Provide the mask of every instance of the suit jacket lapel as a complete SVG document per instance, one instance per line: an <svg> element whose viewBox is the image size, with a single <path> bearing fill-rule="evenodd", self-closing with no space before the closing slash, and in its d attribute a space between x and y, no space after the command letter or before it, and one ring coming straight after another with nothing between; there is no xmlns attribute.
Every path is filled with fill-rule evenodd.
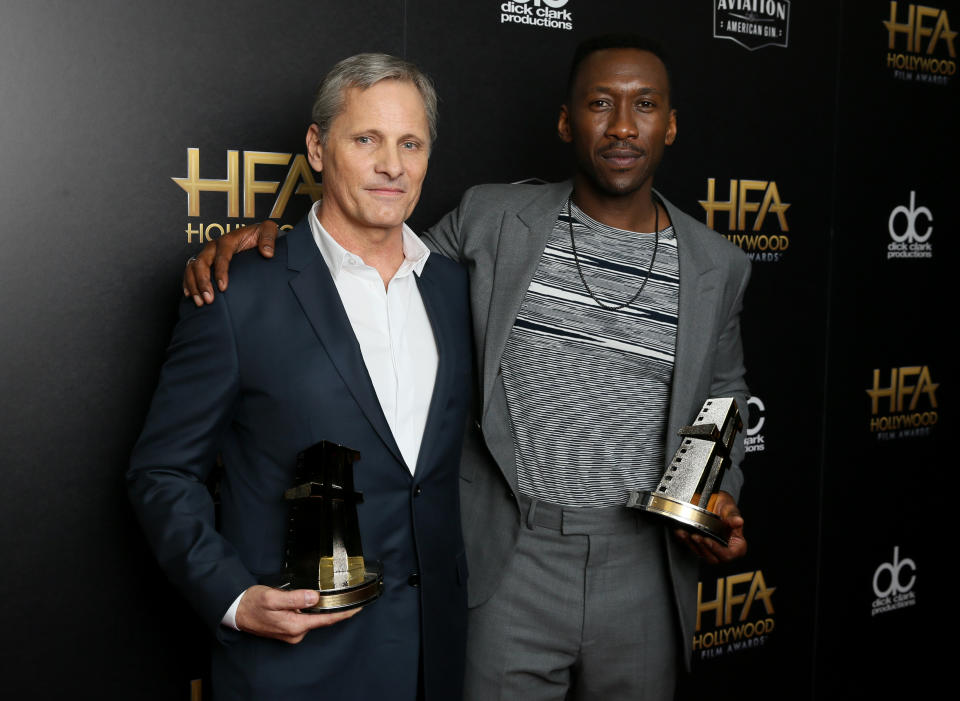
<svg viewBox="0 0 960 701"><path fill-rule="evenodd" d="M698 391L696 380L704 358L704 344L708 342L711 330L717 322L715 315L715 304L720 277L720 271L707 251L694 237L696 232L683 229L681 223L683 216L675 207L660 196L669 213L677 241L679 272L678 326L669 410L666 460L669 464L680 441L675 432L691 418L690 414L698 408L692 408L691 404L699 399L693 395Z"/></svg>
<svg viewBox="0 0 960 701"><path fill-rule="evenodd" d="M422 274L415 277L426 312L432 328L437 349L438 363L434 385L416 467L415 473L418 479L424 474L429 466L435 463L433 456L434 451L441 442L440 437L450 431L462 431L462 426L447 426L447 412L443 409L446 405L444 398L453 388L451 375L453 368L451 355L450 324L444 318L444 296L446 292L436 281L435 276L431 275L431 261L429 257ZM431 253L431 257L439 254Z"/></svg>
<svg viewBox="0 0 960 701"><path fill-rule="evenodd" d="M384 416L374 388L364 363L361 351L328 268L318 250L305 217L288 235L288 268L299 273L289 283L303 310L330 359L372 427L401 464L403 460L395 440Z"/></svg>
<svg viewBox="0 0 960 701"><path fill-rule="evenodd" d="M518 212L506 212L502 221L497 250L488 321L483 351L483 412L487 411L507 340L519 312L523 299L538 266L548 238L555 224L562 205L569 196L573 186L569 181L552 185L544 185L542 193Z"/></svg>

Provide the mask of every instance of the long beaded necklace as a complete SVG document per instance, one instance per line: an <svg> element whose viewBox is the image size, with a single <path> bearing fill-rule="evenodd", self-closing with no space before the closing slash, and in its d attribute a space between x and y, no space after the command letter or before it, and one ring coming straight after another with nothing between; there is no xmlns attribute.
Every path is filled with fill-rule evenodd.
<svg viewBox="0 0 960 701"><path fill-rule="evenodd" d="M571 212L571 198L568 197L567 208L568 225L572 249L578 274L588 294L601 308L612 311L616 311L626 308L638 299L649 279L657 252L659 240L659 208L653 195L651 198L655 209L655 242L649 265L644 279L637 291L628 301L615 306L609 306L600 301L590 288L583 273L576 247L573 229L573 222Z"/></svg>

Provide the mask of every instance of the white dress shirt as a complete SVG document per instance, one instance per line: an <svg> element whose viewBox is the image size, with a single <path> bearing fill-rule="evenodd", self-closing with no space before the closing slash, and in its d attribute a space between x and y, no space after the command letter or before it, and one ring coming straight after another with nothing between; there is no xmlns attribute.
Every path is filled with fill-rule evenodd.
<svg viewBox="0 0 960 701"><path fill-rule="evenodd" d="M433 391L438 362L435 339L414 275L421 275L430 251L405 224L402 231L404 260L385 288L378 271L339 245L320 223L316 215L318 202L308 215L311 231L331 274L350 322L385 417L409 471L414 473Z"/></svg>
<svg viewBox="0 0 960 701"><path fill-rule="evenodd" d="M311 209L308 219L314 239L331 274L354 333L359 343L363 359L384 415L406 465L412 475L415 471L436 377L438 355L434 335L414 275L421 275L430 251L404 223L402 231L404 260L385 288L378 271L338 244L319 222L317 215L319 201ZM236 630L236 611L243 596L242 592L224 615L222 623Z"/></svg>

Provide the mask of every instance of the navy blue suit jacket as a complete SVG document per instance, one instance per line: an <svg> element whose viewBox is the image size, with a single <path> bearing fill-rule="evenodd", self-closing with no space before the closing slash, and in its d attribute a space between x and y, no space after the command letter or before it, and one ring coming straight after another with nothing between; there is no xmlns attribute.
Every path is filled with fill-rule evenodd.
<svg viewBox="0 0 960 701"><path fill-rule="evenodd" d="M128 475L130 495L145 532L165 572L217 636L211 667L215 696L232 699L414 699L421 651L426 699L459 699L463 670L466 576L458 502L458 471L463 430L471 389L471 344L466 274L458 265L434 252L417 280L440 355L435 386L415 474L411 476L385 420L354 335L328 269L305 220L277 242L275 261L263 260L255 250L234 258L229 290L201 309L185 300L145 425L133 454ZM242 590L281 570L286 510L281 494L292 484L296 453L324 439L342 444L362 453L354 467L355 485L365 498L358 508L364 554L384 563L384 595L351 619L309 633L301 644L291 645L229 630L220 625L223 614ZM221 528L215 529L213 503L204 482L219 451L226 467L221 486Z"/></svg>

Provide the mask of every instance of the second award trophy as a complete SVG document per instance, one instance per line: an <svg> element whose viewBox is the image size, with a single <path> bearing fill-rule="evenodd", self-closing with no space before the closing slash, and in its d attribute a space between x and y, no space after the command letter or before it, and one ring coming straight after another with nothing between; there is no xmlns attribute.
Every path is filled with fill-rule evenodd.
<svg viewBox="0 0 960 701"><path fill-rule="evenodd" d="M366 604L379 597L383 589L381 563L365 559L362 550L357 507L363 500L362 494L354 490L353 463L361 458L358 452L331 442L323 441L298 454L294 486L286 490L283 497L290 503L285 550L284 588L317 590L320 597L315 607L300 609L306 613L323 613L348 609Z"/></svg>
<svg viewBox="0 0 960 701"><path fill-rule="evenodd" d="M722 518L712 510L715 494L719 490L723 475L730 462L730 454L736 435L742 428L742 421L734 398L711 398L705 402L695 422L679 431L683 439L679 448L657 487L654 491L631 491L627 505L670 520L678 525L710 537L726 547L730 533Z"/></svg>

